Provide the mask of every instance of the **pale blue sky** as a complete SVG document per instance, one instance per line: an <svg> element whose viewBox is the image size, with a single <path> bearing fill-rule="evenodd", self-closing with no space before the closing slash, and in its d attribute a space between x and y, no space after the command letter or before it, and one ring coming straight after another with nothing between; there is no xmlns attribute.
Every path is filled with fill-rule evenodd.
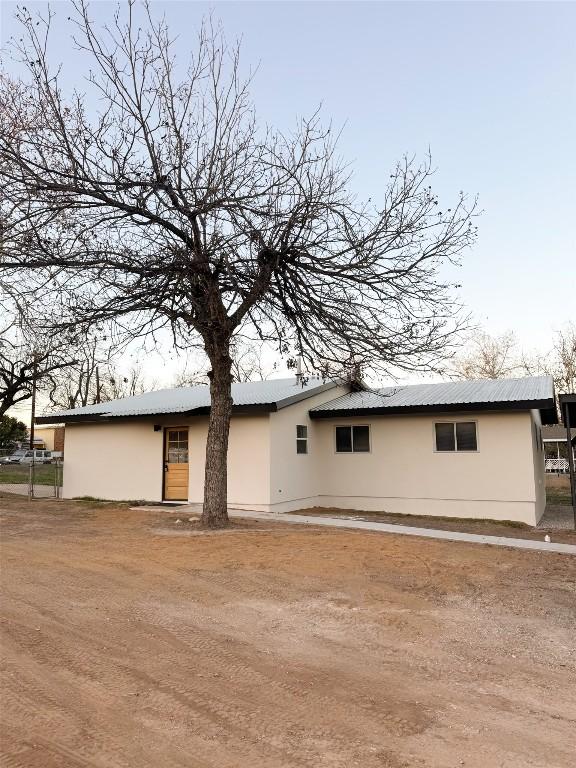
<svg viewBox="0 0 576 768"><path fill-rule="evenodd" d="M288 129L297 115L308 114L322 101L325 118L345 126L341 144L342 155L355 162L357 190L363 195L376 197L394 163L404 152L422 154L430 147L438 170L436 187L446 205L460 189L479 196L482 210L478 244L466 256L458 277L464 302L491 333L513 330L526 348L548 346L552 330L576 318L576 4L548 2L230 2L226 3L154 2L155 9L164 12L173 30L179 34L178 48L184 58L201 17L212 9L230 38L243 36L243 65L260 65L252 90L261 120ZM64 1L51 4L58 17L54 30L57 55L66 58L68 9ZM14 31L13 2L1 2L3 41ZM93 3L93 17L102 19L110 15L115 4L102 0ZM70 82L80 77L82 62L75 59ZM43 4L25 3L30 10Z"/></svg>

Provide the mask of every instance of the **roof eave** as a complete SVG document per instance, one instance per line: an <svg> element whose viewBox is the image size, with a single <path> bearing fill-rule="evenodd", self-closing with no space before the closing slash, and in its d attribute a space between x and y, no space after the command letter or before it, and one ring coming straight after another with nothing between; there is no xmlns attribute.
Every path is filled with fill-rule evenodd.
<svg viewBox="0 0 576 768"><path fill-rule="evenodd" d="M388 407L384 406L376 407L366 407L314 410L310 410L309 414L312 419L320 419L382 415L389 415L468 412L481 411L489 411L493 412L539 410L545 423L550 424L558 423L555 405L553 399L533 401L509 401L481 403L435 404Z"/></svg>
<svg viewBox="0 0 576 768"><path fill-rule="evenodd" d="M70 414L66 415L60 414L41 416L35 418L35 424L70 423L104 423L120 420L132 421L137 420L152 420L156 418L206 416L210 414L210 406L204 406L184 411L164 411L141 414L116 414L108 412L100 414ZM276 412L277 408L277 403L238 405L233 407L232 411L233 415Z"/></svg>
<svg viewBox="0 0 576 768"><path fill-rule="evenodd" d="M103 423L113 420L138 420L178 416L184 417L201 416L207 416L210 412L210 406L201 406L196 408L183 411L158 411L154 413L136 414L122 414L116 415L110 412L99 414L59 414L39 416L35 420L35 424L72 423ZM234 405L232 411L233 415L244 415L275 412L291 405L327 391L341 385L340 381L331 381L310 389L304 389L296 394L282 399L275 402Z"/></svg>
<svg viewBox="0 0 576 768"><path fill-rule="evenodd" d="M310 398L334 388L341 386L345 383L341 381L330 381L308 390L303 390L296 394L281 400L274 404L275 406L274 410L280 410L293 404Z"/></svg>
<svg viewBox="0 0 576 768"><path fill-rule="evenodd" d="M569 420L571 428L572 427L576 426L576 393L559 394L559 403L562 416L563 424L567 424L567 420ZM567 419L568 415L569 419Z"/></svg>

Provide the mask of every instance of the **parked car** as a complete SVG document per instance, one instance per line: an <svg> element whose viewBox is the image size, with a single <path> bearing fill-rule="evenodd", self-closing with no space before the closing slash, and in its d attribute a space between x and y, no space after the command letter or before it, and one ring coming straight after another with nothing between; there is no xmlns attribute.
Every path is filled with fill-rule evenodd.
<svg viewBox="0 0 576 768"><path fill-rule="evenodd" d="M5 464L9 464L20 463L22 458L24 457L27 451L24 449L19 449L10 454L5 456L0 459L0 463Z"/></svg>
<svg viewBox="0 0 576 768"><path fill-rule="evenodd" d="M9 456L1 458L0 462L4 464L29 464L33 462L38 464L51 463L52 461L52 452L47 450L35 449L33 450L19 449Z"/></svg>

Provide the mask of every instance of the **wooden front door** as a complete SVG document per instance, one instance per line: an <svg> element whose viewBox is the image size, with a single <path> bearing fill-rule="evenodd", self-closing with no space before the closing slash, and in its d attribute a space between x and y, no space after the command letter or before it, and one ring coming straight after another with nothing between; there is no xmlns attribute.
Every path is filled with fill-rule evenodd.
<svg viewBox="0 0 576 768"><path fill-rule="evenodd" d="M178 427L176 428L166 428L165 433L164 470L164 500L188 500L189 467L188 434L188 427Z"/></svg>

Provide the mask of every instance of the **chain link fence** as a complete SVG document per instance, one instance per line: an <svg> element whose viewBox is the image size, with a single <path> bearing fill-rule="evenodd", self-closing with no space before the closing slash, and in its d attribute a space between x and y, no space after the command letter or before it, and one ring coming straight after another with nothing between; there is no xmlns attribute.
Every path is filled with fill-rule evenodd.
<svg viewBox="0 0 576 768"><path fill-rule="evenodd" d="M37 498L61 498L63 467L61 459L57 459L47 463L0 463L0 492L24 496L30 499Z"/></svg>

